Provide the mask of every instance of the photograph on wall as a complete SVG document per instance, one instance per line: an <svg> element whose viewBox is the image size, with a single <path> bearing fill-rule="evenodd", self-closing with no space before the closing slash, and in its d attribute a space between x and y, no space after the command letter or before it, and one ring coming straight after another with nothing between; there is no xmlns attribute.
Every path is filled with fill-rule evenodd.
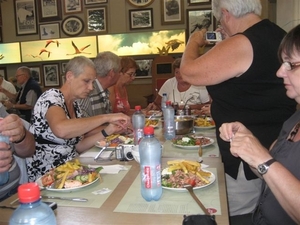
<svg viewBox="0 0 300 225"><path fill-rule="evenodd" d="M153 32L146 32L132 33L120 34L102 35L98 35L98 52L107 51L111 51L116 54L120 56L130 56L145 55L158 54L162 55L168 53L183 53L185 46L185 30L181 29L179 30L164 30ZM110 43L114 43L113 45Z"/></svg>
<svg viewBox="0 0 300 225"><path fill-rule="evenodd" d="M35 0L17 0L15 1L14 1L16 21L16 31L17 35L37 34L37 24Z"/></svg>
<svg viewBox="0 0 300 225"><path fill-rule="evenodd" d="M60 36L60 34L59 23L53 23L49 24L40 24L40 39L52 39L59 38Z"/></svg>
<svg viewBox="0 0 300 225"><path fill-rule="evenodd" d="M150 59L144 59L142 60L135 60L137 64L139 67L136 71L136 76L138 77L147 76L151 76L151 72L152 62L154 60Z"/></svg>
<svg viewBox="0 0 300 225"><path fill-rule="evenodd" d="M31 75L34 80L41 85L42 84L41 73L40 66L27 66L29 67L31 71Z"/></svg>
<svg viewBox="0 0 300 225"><path fill-rule="evenodd" d="M147 8L149 9L137 10L129 10L130 28L131 29L138 29L153 28L153 13L152 8Z"/></svg>
<svg viewBox="0 0 300 225"><path fill-rule="evenodd" d="M187 10L187 24L188 28L187 39L188 41L188 38L193 32L198 31L204 28L208 30L209 31L213 31L214 29L213 14L211 9L191 9Z"/></svg>
<svg viewBox="0 0 300 225"><path fill-rule="evenodd" d="M64 13L66 14L77 13L82 11L82 0L65 0L63 1L64 5Z"/></svg>
<svg viewBox="0 0 300 225"><path fill-rule="evenodd" d="M96 33L94 32L101 33L107 33L107 24L106 7L99 7L101 8L96 8L86 9L86 14L85 12L87 24L86 28L86 32L89 33Z"/></svg>
<svg viewBox="0 0 300 225"><path fill-rule="evenodd" d="M43 65L44 81L44 85L47 86L59 86L59 75L58 64L49 64L47 65Z"/></svg>
<svg viewBox="0 0 300 225"><path fill-rule="evenodd" d="M161 8L162 14L161 19L162 25L173 24L182 24L184 23L183 14L183 0L161 0Z"/></svg>
<svg viewBox="0 0 300 225"><path fill-rule="evenodd" d="M59 0L37 0L38 4L39 8L38 7L39 16L39 20L40 22L44 22L48 21L48 22L57 20L61 20L61 1Z"/></svg>

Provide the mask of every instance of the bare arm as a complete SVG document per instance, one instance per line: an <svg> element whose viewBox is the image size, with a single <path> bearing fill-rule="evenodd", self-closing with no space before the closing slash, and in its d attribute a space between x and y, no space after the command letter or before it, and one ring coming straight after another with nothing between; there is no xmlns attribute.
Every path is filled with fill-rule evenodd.
<svg viewBox="0 0 300 225"><path fill-rule="evenodd" d="M243 35L236 35L220 42L202 56L199 55L199 48L206 44L204 38L205 30L201 30L193 33L190 37L183 54L180 69L181 74L184 80L194 85L202 85L204 86L217 84L234 77L238 77L239 76L248 69L252 62L253 56L253 52L252 47L248 39Z"/></svg>
<svg viewBox="0 0 300 225"><path fill-rule="evenodd" d="M130 123L130 117L124 114L120 113L106 114L85 118L81 118L67 119L64 110L60 107L56 106L52 106L47 110L46 118L52 131L57 137L66 139L75 137L83 135L92 130L105 123L112 123L125 129Z"/></svg>

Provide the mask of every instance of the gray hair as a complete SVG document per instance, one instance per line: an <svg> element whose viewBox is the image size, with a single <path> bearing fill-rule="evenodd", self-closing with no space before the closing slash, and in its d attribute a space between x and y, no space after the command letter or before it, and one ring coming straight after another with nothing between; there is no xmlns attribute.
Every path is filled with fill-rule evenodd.
<svg viewBox="0 0 300 225"><path fill-rule="evenodd" d="M105 52L98 53L98 54L94 60L94 62L96 69L97 76L104 77L108 74L110 70L112 70L116 73L120 71L121 64L120 61L120 57L113 53L108 51L103 51Z"/></svg>
<svg viewBox="0 0 300 225"><path fill-rule="evenodd" d="M18 68L17 71L19 71L19 70L28 75L28 77L31 77L32 72L30 68L26 66L22 66Z"/></svg>
<svg viewBox="0 0 300 225"><path fill-rule="evenodd" d="M90 67L94 69L95 69L95 66L92 60L84 56L79 56L72 58L67 64L65 70L66 72L70 71L75 75L73 76L77 77L84 72L85 68L86 67Z"/></svg>
<svg viewBox="0 0 300 225"><path fill-rule="evenodd" d="M217 20L218 22L221 18L221 9L224 8L228 10L234 17L239 18L249 13L253 13L259 16L261 15L262 8L261 1L259 0L212 0L212 9L213 13Z"/></svg>

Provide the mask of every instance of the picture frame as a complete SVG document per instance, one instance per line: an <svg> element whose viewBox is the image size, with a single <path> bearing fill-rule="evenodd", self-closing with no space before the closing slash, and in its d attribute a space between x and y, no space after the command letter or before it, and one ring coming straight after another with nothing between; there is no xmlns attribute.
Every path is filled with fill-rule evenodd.
<svg viewBox="0 0 300 225"><path fill-rule="evenodd" d="M3 75L4 79L7 80L7 71L6 67L0 67L0 75Z"/></svg>
<svg viewBox="0 0 300 225"><path fill-rule="evenodd" d="M190 6L195 5L205 5L203 4L207 5L211 5L211 0L186 0L188 1L188 5L192 5Z"/></svg>
<svg viewBox="0 0 300 225"><path fill-rule="evenodd" d="M154 0L147 0L149 1L141 0L143 1L139 0L127 0L129 4L131 4L133 6L141 8L144 7L148 6L154 2Z"/></svg>
<svg viewBox="0 0 300 225"><path fill-rule="evenodd" d="M2 32L2 27L0 27L0 43L3 43L3 38L2 35L3 37Z"/></svg>
<svg viewBox="0 0 300 225"><path fill-rule="evenodd" d="M39 66L28 66L28 69L29 67L31 71L31 75L36 82L42 86L42 80L41 71L41 67Z"/></svg>
<svg viewBox="0 0 300 225"><path fill-rule="evenodd" d="M59 74L59 68L58 64L45 64L43 65L43 69L44 85L45 87L58 86L60 85Z"/></svg>
<svg viewBox="0 0 300 225"><path fill-rule="evenodd" d="M92 8L87 8L85 12L85 20L87 21L86 28L86 33L107 33L107 10L106 6L102 6L104 7Z"/></svg>
<svg viewBox="0 0 300 225"><path fill-rule="evenodd" d="M61 63L61 72L64 73L66 72L65 68L66 69L67 62L63 62L65 63Z"/></svg>
<svg viewBox="0 0 300 225"><path fill-rule="evenodd" d="M64 34L68 36L76 36L80 34L83 31L84 27L83 20L80 18L76 16L69 16L64 19L61 24L61 28Z"/></svg>
<svg viewBox="0 0 300 225"><path fill-rule="evenodd" d="M16 35L22 35L37 34L38 30L37 28L37 24L36 5L35 0L15 0L14 3L15 21L17 22L15 23L16 29Z"/></svg>
<svg viewBox="0 0 300 225"><path fill-rule="evenodd" d="M85 0L85 5L90 5L102 3L107 3L107 0Z"/></svg>
<svg viewBox="0 0 300 225"><path fill-rule="evenodd" d="M212 31L215 30L215 22L213 14L211 8L202 8L200 9L187 9L186 15L187 17L187 24L186 41L188 41L189 35L194 32L198 30L200 30L204 27L207 28L208 31Z"/></svg>
<svg viewBox="0 0 300 225"><path fill-rule="evenodd" d="M137 9L129 10L130 29L133 30L138 29L142 29L153 28L153 12L152 8L147 8L143 9Z"/></svg>
<svg viewBox="0 0 300 225"><path fill-rule="evenodd" d="M161 24L164 25L179 24L183 24L184 22L184 4L183 0L176 0L172 1L166 0L161 0Z"/></svg>
<svg viewBox="0 0 300 225"><path fill-rule="evenodd" d="M64 14L69 14L78 13L82 12L82 8L83 8L82 4L82 0L63 0L64 10Z"/></svg>
<svg viewBox="0 0 300 225"><path fill-rule="evenodd" d="M139 60L135 60L135 61L139 67L136 71L136 77L139 78L143 77L147 77L151 76L151 72L153 59L137 59Z"/></svg>
<svg viewBox="0 0 300 225"><path fill-rule="evenodd" d="M60 38L60 30L59 23L49 23L47 24L40 24L39 26L39 30L40 38L41 40L48 39L55 39Z"/></svg>
<svg viewBox="0 0 300 225"><path fill-rule="evenodd" d="M47 22L61 20L62 18L61 5L61 1L59 0L50 0L52 1L46 0L38 0L39 12L39 22Z"/></svg>

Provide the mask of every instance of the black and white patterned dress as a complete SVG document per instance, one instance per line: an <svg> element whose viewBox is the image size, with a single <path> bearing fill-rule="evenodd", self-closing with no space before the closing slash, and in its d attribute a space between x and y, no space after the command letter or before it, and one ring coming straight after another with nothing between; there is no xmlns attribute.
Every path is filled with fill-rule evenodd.
<svg viewBox="0 0 300 225"><path fill-rule="evenodd" d="M48 109L52 106L58 106L62 108L65 112L68 119L70 119L70 116L68 112L63 94L57 89L50 89L42 94L36 103L33 114L32 119L32 124L30 128L31 133L33 133L36 141L36 151L34 155L26 159L29 181L33 182L34 181L43 175L49 170L58 166L72 159L77 155L76 151L75 146L83 137L77 137L69 139L62 139L55 136L52 131L45 117ZM80 109L76 101L74 101L74 107L76 118L81 118L82 114Z"/></svg>

